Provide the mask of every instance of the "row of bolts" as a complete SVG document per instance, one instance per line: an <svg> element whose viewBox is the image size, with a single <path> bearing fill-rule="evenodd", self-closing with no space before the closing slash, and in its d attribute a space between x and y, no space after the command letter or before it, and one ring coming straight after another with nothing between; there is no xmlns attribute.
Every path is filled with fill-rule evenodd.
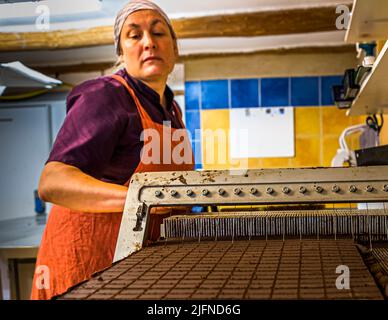
<svg viewBox="0 0 388 320"><path fill-rule="evenodd" d="M337 185L332 185L332 192L337 193L342 189ZM284 186L281 191L285 194L291 193L291 188ZM349 192L354 193L359 189L354 185L349 186ZM307 191L306 187L300 185L299 190L300 194L305 194ZM372 192L376 189L369 184L365 189L366 192ZM325 190L320 186L315 186L314 188L317 193L321 193ZM234 188L233 193L238 196L243 191L239 188ZM276 191L272 188L267 186L266 191L267 194L272 194ZM194 192L190 189L186 189L186 196L193 196ZM170 190L170 195L174 197L178 196L178 191L174 190ZM218 194L222 196L227 192L223 188L218 189ZM209 195L210 191L207 189L203 189L201 192L203 196ZM155 197L161 197L163 193L159 190L155 190ZM256 188L252 187L249 192L254 195L259 191ZM384 192L388 192L388 184L385 184L382 189Z"/></svg>

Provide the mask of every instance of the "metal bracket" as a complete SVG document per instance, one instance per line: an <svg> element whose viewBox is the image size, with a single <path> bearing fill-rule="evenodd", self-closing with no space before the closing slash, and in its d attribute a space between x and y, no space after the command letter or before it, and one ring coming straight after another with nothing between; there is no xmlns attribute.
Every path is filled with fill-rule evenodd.
<svg viewBox="0 0 388 320"><path fill-rule="evenodd" d="M143 219L146 215L146 206L143 202L138 208L136 213L136 217L137 217L135 228L134 226L133 231L138 232L143 230L142 225L141 227Z"/></svg>

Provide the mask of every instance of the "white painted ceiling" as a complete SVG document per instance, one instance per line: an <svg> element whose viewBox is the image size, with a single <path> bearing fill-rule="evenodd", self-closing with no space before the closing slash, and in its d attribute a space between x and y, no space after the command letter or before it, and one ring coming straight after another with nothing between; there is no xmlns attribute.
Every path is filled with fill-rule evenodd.
<svg viewBox="0 0 388 320"><path fill-rule="evenodd" d="M46 4L51 11L50 20L50 30L88 28L98 26L113 25L115 14L127 1L123 0L70 0L62 1L54 0L4 4L0 1L0 32L37 32L35 25L36 15L35 10L37 6ZM246 52L276 48L284 48L306 46L323 46L344 44L344 32L340 31L315 33L272 36L248 37L234 37L191 39L179 40L180 54L240 52ZM180 1L174 0L155 0L155 2L163 8L171 18L178 18L241 12L276 10L295 7L306 7L339 4L343 3L343 0L184 0ZM24 52L0 53L0 61L4 62L18 59L35 65L48 64L68 64L70 58L75 63L85 63L107 61L115 61L113 45L80 49L47 51L45 55L41 52Z"/></svg>
<svg viewBox="0 0 388 320"><path fill-rule="evenodd" d="M337 0L210 0L186 0L182 1L172 0L154 0L155 3L162 7L171 18L191 17L195 16L212 15L223 13L229 13L271 10L301 7L309 7L326 5L341 4L345 1ZM53 21L59 18L70 21L74 21L74 13L86 14L82 17L90 19L101 17L114 18L115 14L128 0L68 0L64 1L52 0L22 1L15 3L9 3L14 0L0 0L1 9L0 14L0 21L13 16L29 18L35 16L35 8L40 5L47 5L50 9L53 16ZM9 25L15 23L15 21L8 21ZM68 15L66 18L62 15Z"/></svg>

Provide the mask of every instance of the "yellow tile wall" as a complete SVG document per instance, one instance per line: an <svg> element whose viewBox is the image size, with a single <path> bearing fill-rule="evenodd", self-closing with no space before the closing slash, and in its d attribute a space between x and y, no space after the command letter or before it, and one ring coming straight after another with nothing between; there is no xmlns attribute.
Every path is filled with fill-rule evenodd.
<svg viewBox="0 0 388 320"><path fill-rule="evenodd" d="M384 125L381 132L381 141L380 141L382 145L388 145L388 115L384 115Z"/></svg>
<svg viewBox="0 0 388 320"><path fill-rule="evenodd" d="M297 107L294 109L295 129L295 156L288 158L251 158L246 160L246 167L251 169L258 168L313 167L329 167L332 159L335 155L339 146L338 138L344 129L354 124L364 123L366 117L352 117L346 116L346 112L330 105L329 107ZM233 160L229 156L229 143L228 132L230 126L229 121L229 109L216 110L201 110L201 129L219 130L220 129L226 132L226 146L222 146L226 153L226 161L222 161L222 157L215 157L215 162L211 164L211 157L207 158L208 154L219 147L219 141L216 139L214 144L206 144L205 137L202 135L202 149L203 169L230 169L240 167L243 163L233 164ZM347 138L348 145L351 149L355 149L359 147L358 142L359 135L355 135Z"/></svg>
<svg viewBox="0 0 388 320"><path fill-rule="evenodd" d="M229 109L218 109L216 110L209 110L201 111L201 136L202 158L203 168L208 170L221 169L237 169L249 167L248 159L231 159L229 155L229 130L230 126L229 121ZM214 139L207 135L207 131L214 134ZM255 163L251 163L256 167L260 167L256 161Z"/></svg>

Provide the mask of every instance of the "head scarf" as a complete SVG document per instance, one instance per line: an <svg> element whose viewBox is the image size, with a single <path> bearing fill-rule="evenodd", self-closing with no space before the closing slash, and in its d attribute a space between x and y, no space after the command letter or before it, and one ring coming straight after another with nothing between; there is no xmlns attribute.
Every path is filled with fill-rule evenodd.
<svg viewBox="0 0 388 320"><path fill-rule="evenodd" d="M170 20L164 11L158 6L154 3L150 1L146 0L132 0L123 7L118 13L115 20L114 29L114 33L116 54L120 56L120 36L123 25L127 17L131 14L137 11L142 10L155 10L163 17L169 28L173 39L176 39L176 35L174 31Z"/></svg>

